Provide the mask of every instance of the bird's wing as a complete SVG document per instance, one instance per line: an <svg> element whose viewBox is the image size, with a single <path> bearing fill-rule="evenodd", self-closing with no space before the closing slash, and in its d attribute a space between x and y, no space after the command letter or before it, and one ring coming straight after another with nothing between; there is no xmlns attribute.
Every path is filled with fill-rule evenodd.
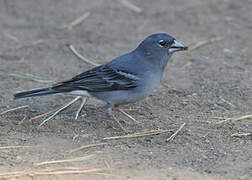
<svg viewBox="0 0 252 180"><path fill-rule="evenodd" d="M52 87L53 89L61 91L83 90L86 90L90 92L100 92L116 90L126 90L137 87L136 82L139 78L135 75L126 71L119 70L113 69L107 66L107 65L103 65L94 68L90 70L78 75L67 81L66 81L59 83Z"/></svg>

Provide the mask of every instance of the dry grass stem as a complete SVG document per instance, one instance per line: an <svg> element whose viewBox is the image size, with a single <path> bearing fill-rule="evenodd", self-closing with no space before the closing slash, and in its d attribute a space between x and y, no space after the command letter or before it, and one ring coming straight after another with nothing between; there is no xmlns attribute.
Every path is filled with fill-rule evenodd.
<svg viewBox="0 0 252 180"><path fill-rule="evenodd" d="M126 133L128 132L123 126L120 122L115 116L114 114L111 114L111 117L114 118L112 119L116 121L122 131ZM126 121L123 122L128 123Z"/></svg>
<svg viewBox="0 0 252 180"><path fill-rule="evenodd" d="M95 63L88 59L83 56L77 52L73 45L68 45L69 48L75 56L86 63L90 64L94 66L99 66L100 64Z"/></svg>
<svg viewBox="0 0 252 180"><path fill-rule="evenodd" d="M73 29L73 27L74 27L82 23L90 14L91 13L87 12L85 13L74 20L70 23L66 25L61 26L60 29L63 29L61 30L66 29L69 31Z"/></svg>
<svg viewBox="0 0 252 180"><path fill-rule="evenodd" d="M11 149L22 148L26 148L31 147L33 146L2 146L1 148L0 146L0 150Z"/></svg>
<svg viewBox="0 0 252 180"><path fill-rule="evenodd" d="M208 44L215 43L213 42L219 41L224 39L224 37L217 37L207 40L200 41L195 44L196 45L191 46L191 48L189 48L189 51L195 50L199 48Z"/></svg>
<svg viewBox="0 0 252 180"><path fill-rule="evenodd" d="M107 137L102 139L107 140L112 140L121 139L130 138L134 138L148 136L160 134L166 133L172 130L151 130L150 131L146 131L130 134L124 135L122 136Z"/></svg>
<svg viewBox="0 0 252 180"><path fill-rule="evenodd" d="M211 117L211 119L224 120L228 118L222 117Z"/></svg>
<svg viewBox="0 0 252 180"><path fill-rule="evenodd" d="M59 175L76 174L91 173L93 174L101 172L106 170L108 169L96 168L86 168L76 167L78 168L70 167L64 167L60 168L53 168L41 169L30 171L18 171L2 173L0 174L0 178L2 179L9 178L26 177L26 176L31 178L31 177L35 176L44 175ZM104 175L106 174L107 175L105 172Z"/></svg>
<svg viewBox="0 0 252 180"><path fill-rule="evenodd" d="M45 42L47 40L43 39L38 39L40 40L35 41L30 44L24 45L22 45L16 48L19 49L28 48L36 46Z"/></svg>
<svg viewBox="0 0 252 180"><path fill-rule="evenodd" d="M9 32L5 32L4 35L10 39L18 43L20 42L18 38L17 37L13 35L8 33Z"/></svg>
<svg viewBox="0 0 252 180"><path fill-rule="evenodd" d="M235 133L231 135L231 137L244 138L250 136L252 136L252 133Z"/></svg>
<svg viewBox="0 0 252 180"><path fill-rule="evenodd" d="M13 77L17 78L30 80L41 83L51 83L55 81L52 80L46 80L42 79L39 77L35 76L31 74L25 73L14 73L0 72L0 76L11 77Z"/></svg>
<svg viewBox="0 0 252 180"><path fill-rule="evenodd" d="M137 13L141 13L143 10L135 5L131 3L127 0L119 0L120 3L131 10Z"/></svg>
<svg viewBox="0 0 252 180"><path fill-rule="evenodd" d="M97 156L93 154L90 155L82 157L79 157L71 159L56 160L54 161L47 161L39 163L36 163L36 167L37 166L52 164L61 163L70 162L74 162L86 160L91 159Z"/></svg>
<svg viewBox="0 0 252 180"><path fill-rule="evenodd" d="M230 121L235 121L247 119L251 119L252 117L252 115L243 115L245 116L241 116L236 118L225 118L227 119L223 118L221 119L225 119L216 123L216 124L220 124Z"/></svg>
<svg viewBox="0 0 252 180"><path fill-rule="evenodd" d="M138 121L130 115L121 109L118 109L120 112L132 120L134 123L138 124L141 122Z"/></svg>
<svg viewBox="0 0 252 180"><path fill-rule="evenodd" d="M104 145L105 145L109 143L99 143L97 144L93 144L85 145L75 149L67 151L67 153L71 153L83 150L88 148L93 147Z"/></svg>
<svg viewBox="0 0 252 180"><path fill-rule="evenodd" d="M24 118L17 124L21 124L19 125L23 124L27 117L25 114Z"/></svg>
<svg viewBox="0 0 252 180"><path fill-rule="evenodd" d="M51 111L38 115L31 118L28 120L30 121L41 118L42 117L46 116L54 112L56 110L51 110Z"/></svg>
<svg viewBox="0 0 252 180"><path fill-rule="evenodd" d="M42 126L43 125L48 121L57 115L57 114L65 109L77 101L83 97L81 96L77 96L76 98L71 101L60 108L56 111L55 110L54 114L49 117L42 122L39 126Z"/></svg>
<svg viewBox="0 0 252 180"><path fill-rule="evenodd" d="M104 159L104 162L107 168L111 168L111 166L106 159L105 161Z"/></svg>
<svg viewBox="0 0 252 180"><path fill-rule="evenodd" d="M0 113L0 115L3 115L9 112L10 112L21 109L30 107L27 105L22 105L24 106L20 106L15 108L9 109Z"/></svg>
<svg viewBox="0 0 252 180"><path fill-rule="evenodd" d="M74 139L81 137L81 138L85 138L91 135L87 134L85 134L79 135L81 134L78 134L74 135L75 136L71 139L74 141L76 140Z"/></svg>
<svg viewBox="0 0 252 180"><path fill-rule="evenodd" d="M186 124L187 123L183 123L178 130L167 139L166 142L172 141L174 138L182 129Z"/></svg>
<svg viewBox="0 0 252 180"><path fill-rule="evenodd" d="M120 176L120 179L126 178L123 176L113 174L109 173L111 174L105 173L91 173L95 175L100 175L114 177L118 177L119 178Z"/></svg>
<svg viewBox="0 0 252 180"><path fill-rule="evenodd" d="M79 115L79 114L86 103L88 99L88 97L82 97L82 101L80 106L77 111L75 116L75 120L77 120Z"/></svg>
<svg viewBox="0 0 252 180"><path fill-rule="evenodd" d="M90 169L79 170L69 171L71 170L63 171L47 172L35 172L35 175L60 175L73 174L88 173L96 172L101 171L105 170L104 169L98 168L94 168Z"/></svg>

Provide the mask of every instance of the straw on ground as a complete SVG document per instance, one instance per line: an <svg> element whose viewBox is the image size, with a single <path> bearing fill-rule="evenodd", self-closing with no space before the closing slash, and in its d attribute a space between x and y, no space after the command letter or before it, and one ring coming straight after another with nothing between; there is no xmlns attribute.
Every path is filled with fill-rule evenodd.
<svg viewBox="0 0 252 180"><path fill-rule="evenodd" d="M9 112L15 111L21 109L25 108L29 108L29 106L28 105L25 105L17 107L10 109L9 109L0 113L0 115L3 115Z"/></svg>
<svg viewBox="0 0 252 180"><path fill-rule="evenodd" d="M35 116L29 119L29 121L30 121L41 118L42 117L46 116L54 112L55 110L56 109L49 111L45 113Z"/></svg>
<svg viewBox="0 0 252 180"><path fill-rule="evenodd" d="M248 119L252 119L252 114L248 115L244 115L239 117L229 118L220 118L225 120L223 120L218 122L215 124L220 124L231 121L233 122L236 121Z"/></svg>
<svg viewBox="0 0 252 180"><path fill-rule="evenodd" d="M14 73L4 72L0 72L0 76L11 77L13 77L17 78L30 80L41 83L51 83L55 81L53 80L45 80L40 78L40 77L27 73Z"/></svg>
<svg viewBox="0 0 252 180"><path fill-rule="evenodd" d="M156 135L166 133L171 131L173 130L152 130L148 131L145 131L131 134L123 135L124 136L120 136L106 137L102 139L104 140L113 140L120 139L131 138L135 138L147 136Z"/></svg>
<svg viewBox="0 0 252 180"><path fill-rule="evenodd" d="M83 150L89 148L93 147L100 146L108 144L109 143L98 143L96 144L91 144L82 146L78 148L66 151L67 153L71 153Z"/></svg>
<svg viewBox="0 0 252 180"><path fill-rule="evenodd" d="M81 105L79 107L77 111L75 116L75 120L77 120L79 115L81 111L85 105L88 99L88 97L81 97L82 99Z"/></svg>
<svg viewBox="0 0 252 180"><path fill-rule="evenodd" d="M70 159L57 160L51 161L46 161L34 164L37 166L52 164L61 163L70 162L74 162L87 160L95 158L96 156L95 154L91 154L91 155L84 156L82 157L78 157Z"/></svg>
<svg viewBox="0 0 252 180"><path fill-rule="evenodd" d="M186 124L187 123L183 123L177 131L169 137L166 141L168 142L173 140L175 136L179 133Z"/></svg>
<svg viewBox="0 0 252 180"><path fill-rule="evenodd" d="M39 126L45 125L44 124L55 116L60 112L62 111L77 101L83 97L81 96L77 96L77 97L68 103L64 105L60 108L55 111L55 113L43 121Z"/></svg>
<svg viewBox="0 0 252 180"><path fill-rule="evenodd" d="M235 133L231 135L231 137L244 138L251 136L252 138L252 133Z"/></svg>
<svg viewBox="0 0 252 180"><path fill-rule="evenodd" d="M137 13L139 13L143 12L143 10L135 5L131 3L127 0L119 0L120 3L124 6Z"/></svg>
<svg viewBox="0 0 252 180"><path fill-rule="evenodd" d="M85 62L86 63L90 64L94 66L98 66L102 64L95 63L92 61L88 59L79 53L77 51L74 47L73 45L69 44L67 46L77 58Z"/></svg>
<svg viewBox="0 0 252 180"><path fill-rule="evenodd" d="M28 148L33 146L3 146L1 147L0 145L0 150L12 149L21 148Z"/></svg>
<svg viewBox="0 0 252 180"><path fill-rule="evenodd" d="M37 40L29 44L21 45L16 48L19 49L30 48L41 44L45 42L47 40L45 39L41 39Z"/></svg>
<svg viewBox="0 0 252 180"><path fill-rule="evenodd" d="M59 175L76 174L83 174L88 173L95 174L99 175L100 172L102 175L111 175L109 174L101 173L102 172L108 169L103 168L94 168L76 167L61 167L57 168L52 168L40 169L28 171L16 171L10 172L0 173L0 178L3 179L8 178L27 177L32 178L30 177L45 175Z"/></svg>
<svg viewBox="0 0 252 180"><path fill-rule="evenodd" d="M81 24L90 14L91 13L87 12L78 17L74 20L68 24L65 24L60 27L60 29L64 30L62 29L67 29L69 31L73 29L73 27L74 27Z"/></svg>

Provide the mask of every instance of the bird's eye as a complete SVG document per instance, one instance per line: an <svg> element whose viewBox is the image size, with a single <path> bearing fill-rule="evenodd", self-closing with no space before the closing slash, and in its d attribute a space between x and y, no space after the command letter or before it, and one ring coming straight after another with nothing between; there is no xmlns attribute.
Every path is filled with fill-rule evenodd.
<svg viewBox="0 0 252 180"><path fill-rule="evenodd" d="M160 40L159 43L160 46L164 47L166 44L164 40Z"/></svg>

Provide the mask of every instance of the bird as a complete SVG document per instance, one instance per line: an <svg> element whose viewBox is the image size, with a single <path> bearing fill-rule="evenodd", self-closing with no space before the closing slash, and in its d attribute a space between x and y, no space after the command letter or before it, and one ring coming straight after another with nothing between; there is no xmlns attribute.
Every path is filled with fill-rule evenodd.
<svg viewBox="0 0 252 180"><path fill-rule="evenodd" d="M14 94L14 99L26 98L28 97L48 95L53 94L64 93L81 96L90 97L100 102L105 103L108 114L113 117L112 109L120 105L132 103L140 100L153 93L153 92L159 85L165 70L166 65L174 52L183 51L187 50L188 48L173 37L166 33L156 33L158 34L153 34L145 38L135 49L130 52L120 56L107 63L90 69L68 80L57 83L50 87L22 92ZM125 131L125 129L118 120L121 129Z"/></svg>

